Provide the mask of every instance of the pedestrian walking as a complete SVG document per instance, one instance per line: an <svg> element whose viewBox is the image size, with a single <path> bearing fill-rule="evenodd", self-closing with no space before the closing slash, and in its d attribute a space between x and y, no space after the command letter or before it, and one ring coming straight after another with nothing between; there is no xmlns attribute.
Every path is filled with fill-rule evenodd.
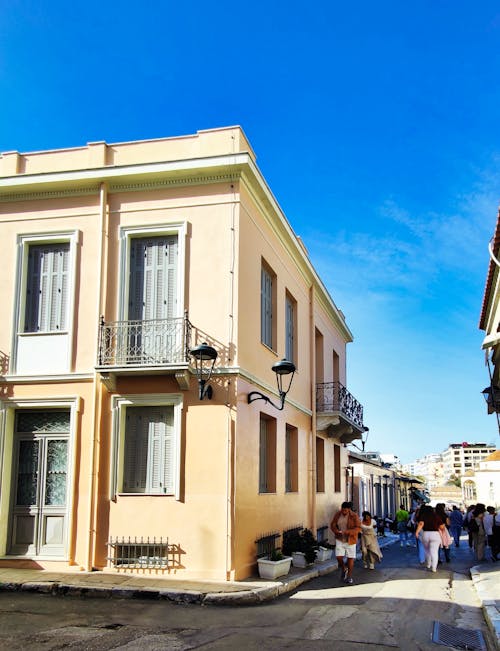
<svg viewBox="0 0 500 651"><path fill-rule="evenodd" d="M461 512L455 504L449 516L450 528L450 533L454 541L456 547L458 548L460 543L460 537L462 529L463 523L463 516Z"/></svg>
<svg viewBox="0 0 500 651"><path fill-rule="evenodd" d="M483 561L485 556L485 552L486 536L483 521L486 508L484 504L478 502L472 512L472 516L469 521L469 532L472 536L472 544L476 557L477 561Z"/></svg>
<svg viewBox="0 0 500 651"><path fill-rule="evenodd" d="M341 578L345 583L349 584L353 583L352 573L356 556L356 548L358 536L361 531L361 523L358 515L352 511L352 502L343 502L340 509L333 517L330 527L335 536L336 541L335 554L338 563L338 567L341 571Z"/></svg>
<svg viewBox="0 0 500 651"><path fill-rule="evenodd" d="M401 504L399 509L396 513L395 518L396 524L396 528L399 535L400 546L403 547L405 541L407 546L411 546L408 537L408 532L407 525L409 518L409 512L405 509L403 504Z"/></svg>
<svg viewBox="0 0 500 651"><path fill-rule="evenodd" d="M425 552L425 559L426 567L433 572L437 571L438 560L439 556L439 548L441 541L440 531L446 527L437 515L432 507L428 505L424 505L420 508L417 527L415 534L416 539L422 542Z"/></svg>
<svg viewBox="0 0 500 651"><path fill-rule="evenodd" d="M448 527L450 523L448 515L446 512L444 503L437 503L435 508L435 512L445 526L442 537L441 543L441 547L443 550L446 562L450 563L450 541L451 539L448 531Z"/></svg>
<svg viewBox="0 0 500 651"><path fill-rule="evenodd" d="M363 510L361 524L361 547L363 566L371 570L375 569L375 563L381 562L382 554L377 539L376 528L377 524L375 520L371 517L371 513Z"/></svg>
<svg viewBox="0 0 500 651"><path fill-rule="evenodd" d="M494 558L493 549L494 545L493 528L495 512L495 508L492 506L487 506L484 514L483 521L487 545L490 549L490 552L492 560L497 560Z"/></svg>
<svg viewBox="0 0 500 651"><path fill-rule="evenodd" d="M470 521L473 516L473 512L475 508L475 504L468 506L465 514L463 523L463 527L467 529L468 535L468 540L469 548L472 549L473 547L473 541L472 532L469 527Z"/></svg>
<svg viewBox="0 0 500 651"><path fill-rule="evenodd" d="M500 513L495 513L493 520L493 528L492 526L493 533L492 544L491 548L492 560L495 561L499 560L498 556L500 552Z"/></svg>
<svg viewBox="0 0 500 651"><path fill-rule="evenodd" d="M420 565L425 565L425 551L422 542L420 538L416 537L416 544L419 561ZM416 533L417 524L418 526L419 516L420 510L422 505L420 505L412 514L410 518L413 526L413 529Z"/></svg>

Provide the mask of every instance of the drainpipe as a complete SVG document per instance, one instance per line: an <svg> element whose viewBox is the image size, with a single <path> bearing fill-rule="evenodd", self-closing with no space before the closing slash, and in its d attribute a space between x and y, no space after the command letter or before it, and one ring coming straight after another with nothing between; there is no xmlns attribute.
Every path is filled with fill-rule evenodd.
<svg viewBox="0 0 500 651"><path fill-rule="evenodd" d="M226 386L227 425L226 444L226 581L235 580L235 544L234 540L235 534L235 515L236 465L235 461L236 455L236 439L234 435L236 413L232 405L232 382L228 378ZM235 268L237 252L236 223L236 208L237 196L235 187L232 183L230 187L233 198L231 210L230 237L230 253L229 286L230 294L228 334L228 350L232 352L236 348L233 346L234 340L234 320ZM228 366L232 366L235 361L231 358L227 359Z"/></svg>
<svg viewBox="0 0 500 651"><path fill-rule="evenodd" d="M310 361L311 393L311 410L312 414L311 421L311 498L310 502L311 514L311 530L316 536L317 526L316 501L316 475L317 471L316 464L316 428L317 424L316 409L316 365L315 342L314 315L314 285L311 284L309 292L310 296L309 302L310 308L309 320L310 322Z"/></svg>
<svg viewBox="0 0 500 651"><path fill-rule="evenodd" d="M99 464L100 442L100 429L102 398L102 386L95 371L93 386L92 419L92 451L90 473L90 482L89 525L86 564L86 571L92 571L96 557L97 511L99 488L98 482L99 476L98 468ZM97 281L98 285L98 294L96 308L95 323L99 324L101 316L104 312L106 296L106 276L105 272L107 260L108 213L107 208L108 198L107 187L105 183L101 183L99 195L100 199L99 212L99 256L98 265L99 273Z"/></svg>

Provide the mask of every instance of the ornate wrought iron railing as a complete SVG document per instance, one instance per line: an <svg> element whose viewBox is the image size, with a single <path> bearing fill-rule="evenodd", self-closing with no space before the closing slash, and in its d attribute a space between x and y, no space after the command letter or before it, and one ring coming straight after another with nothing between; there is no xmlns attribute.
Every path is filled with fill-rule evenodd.
<svg viewBox="0 0 500 651"><path fill-rule="evenodd" d="M343 414L357 426L363 427L363 407L346 388L340 382L321 383L317 384L316 389L316 408L318 413L333 412L335 411Z"/></svg>
<svg viewBox="0 0 500 651"><path fill-rule="evenodd" d="M103 317L100 322L98 361L98 366L123 366L130 365L149 366L171 364L183 364L189 361L189 355L192 326L187 316L178 318L105 322Z"/></svg>

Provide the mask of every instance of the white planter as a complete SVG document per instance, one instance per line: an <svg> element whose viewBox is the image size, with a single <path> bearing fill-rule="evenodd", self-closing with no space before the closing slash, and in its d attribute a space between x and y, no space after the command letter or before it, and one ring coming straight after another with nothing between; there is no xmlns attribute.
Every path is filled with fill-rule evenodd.
<svg viewBox="0 0 500 651"><path fill-rule="evenodd" d="M275 579L281 576L288 574L291 565L292 559L291 557L284 557L283 559L276 561L272 561L267 558L258 558L258 563L259 577L266 579Z"/></svg>
<svg viewBox="0 0 500 651"><path fill-rule="evenodd" d="M316 555L316 562L323 562L331 559L333 550L331 549L321 547L317 550Z"/></svg>
<svg viewBox="0 0 500 651"><path fill-rule="evenodd" d="M303 568L308 567L310 564L306 562L305 555L303 552L292 552L292 563L294 567Z"/></svg>

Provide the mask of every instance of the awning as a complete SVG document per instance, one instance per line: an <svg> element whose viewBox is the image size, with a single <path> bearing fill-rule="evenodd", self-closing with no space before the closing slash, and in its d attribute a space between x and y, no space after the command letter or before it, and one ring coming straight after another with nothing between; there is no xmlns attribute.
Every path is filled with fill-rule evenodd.
<svg viewBox="0 0 500 651"><path fill-rule="evenodd" d="M413 492L413 496L418 499L419 499L425 503L429 502L430 500L423 492L418 490L419 489L414 489Z"/></svg>

